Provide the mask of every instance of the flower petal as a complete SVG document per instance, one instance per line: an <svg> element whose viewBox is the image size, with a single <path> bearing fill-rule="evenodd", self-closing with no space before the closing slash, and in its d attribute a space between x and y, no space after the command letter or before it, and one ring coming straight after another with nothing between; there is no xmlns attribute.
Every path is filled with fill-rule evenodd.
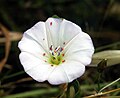
<svg viewBox="0 0 120 98"><path fill-rule="evenodd" d="M51 74L50 74L48 78L48 82L51 84L56 85L64 83L68 83L69 81L67 76L66 75L66 74L63 69L61 65L57 66L56 67Z"/></svg>
<svg viewBox="0 0 120 98"><path fill-rule="evenodd" d="M31 38L33 37L28 36L30 35L24 34L23 37L19 43L18 46L22 52L25 51L23 52L28 52L34 55L34 56L43 58L43 53L45 53L45 51L36 41Z"/></svg>
<svg viewBox="0 0 120 98"><path fill-rule="evenodd" d="M47 79L49 75L52 71L54 68L55 67L51 67L50 64L47 63L43 61L39 58L37 58L34 56L26 52L21 52L20 57L19 55L22 66L23 65L25 72L31 76L31 77L37 81L42 82L46 80L47 80Z"/></svg>
<svg viewBox="0 0 120 98"><path fill-rule="evenodd" d="M60 35L59 34L60 40L60 42L61 46L66 45L68 42L69 44L69 40L70 42L75 36L81 32L82 32L80 27L73 23L67 20L63 19L62 23L61 24L59 33Z"/></svg>
<svg viewBox="0 0 120 98"><path fill-rule="evenodd" d="M27 39L31 39L31 41L34 40L38 45L39 43L39 47L40 46L44 49L42 50L48 51L47 37L46 32L45 23L43 22L39 22L37 23L31 28L26 31L23 35L23 39L22 40L26 40L25 39L27 36ZM22 45L20 46L23 48L22 46L24 44L24 41L23 42L23 43L21 42ZM29 42L28 40L27 42ZM27 44L26 46L28 46ZM32 46L31 45L31 47L32 47Z"/></svg>
<svg viewBox="0 0 120 98"><path fill-rule="evenodd" d="M59 33L60 27L62 20L63 19L53 18L48 18L48 19L45 24L46 24L46 28L48 40L49 46L49 48L52 44L54 47L54 48L58 47L59 43L58 44L59 40Z"/></svg>
<svg viewBox="0 0 120 98"><path fill-rule="evenodd" d="M65 58L69 60L75 60L80 62L84 65L86 65L90 64L92 56L94 52L94 48L92 42L92 41L88 34L84 33L80 33L72 39L65 47Z"/></svg>
<svg viewBox="0 0 120 98"><path fill-rule="evenodd" d="M79 62L72 60L66 60L66 62L61 65L63 68L67 76L68 76L69 82L72 82L73 80L78 78L84 74L85 70L85 66Z"/></svg>
<svg viewBox="0 0 120 98"><path fill-rule="evenodd" d="M85 70L85 66L78 62L74 61L69 61L67 60L66 62L56 67L50 75L48 79L48 80L51 84L58 85L59 84L71 82L75 79L81 76L81 74L82 76Z"/></svg>

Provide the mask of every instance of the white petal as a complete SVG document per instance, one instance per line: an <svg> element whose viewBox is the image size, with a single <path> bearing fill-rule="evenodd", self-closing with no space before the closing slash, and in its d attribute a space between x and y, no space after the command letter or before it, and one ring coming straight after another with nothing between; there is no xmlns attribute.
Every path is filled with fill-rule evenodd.
<svg viewBox="0 0 120 98"><path fill-rule="evenodd" d="M45 53L45 50L33 39L31 38L33 37L28 36L30 35L24 34L22 40L19 42L18 47L19 47L21 51L28 52L37 57L41 57L42 58L43 57L43 53Z"/></svg>
<svg viewBox="0 0 120 98"><path fill-rule="evenodd" d="M94 52L94 48L92 42L92 41L88 34L84 33L80 33L72 39L65 47L65 58L69 60L75 60L80 62L84 65L86 65L90 64L92 56Z"/></svg>
<svg viewBox="0 0 120 98"><path fill-rule="evenodd" d="M20 60L22 65L23 65L25 72L31 76L31 77L37 81L42 82L46 80L47 80L47 79L49 75L52 71L54 68L55 67L51 67L50 64L48 64L40 59L41 58L37 58L30 54L26 52L22 52L20 55Z"/></svg>
<svg viewBox="0 0 120 98"><path fill-rule="evenodd" d="M45 23L43 22L39 22L37 23L31 28L24 33L23 38L27 38L26 37L29 39L33 40L38 44L45 50L48 51L47 39L46 30ZM30 45L29 43L27 46ZM24 43L25 42L21 43L24 44ZM23 40L23 39L22 38L22 40Z"/></svg>
<svg viewBox="0 0 120 98"><path fill-rule="evenodd" d="M71 41L75 36L81 32L82 32L80 27L73 23L67 20L63 19L62 23L61 24L59 33L60 35L59 34L61 41L60 39L61 43L60 41L61 45L62 47L64 43L65 44L69 43L69 41Z"/></svg>
<svg viewBox="0 0 120 98"><path fill-rule="evenodd" d="M48 20L46 22L46 28L48 40L49 46L53 45L55 49L57 46L58 48L59 42L58 44L59 40L59 33L60 27L62 20L63 19L53 18L48 18Z"/></svg>
<svg viewBox="0 0 120 98"><path fill-rule="evenodd" d="M71 82L75 79L76 79L84 74L85 70L85 66L79 62L72 60L66 60L65 63L62 64L62 66L69 80L69 82Z"/></svg>
<svg viewBox="0 0 120 98"><path fill-rule="evenodd" d="M56 85L64 83L68 83L69 81L67 76L66 75L66 74L61 65L60 65L56 66L56 67L53 71L49 76L48 81L50 84Z"/></svg>
<svg viewBox="0 0 120 98"><path fill-rule="evenodd" d="M48 80L50 83L55 85L65 83L71 82L75 79L81 76L81 74L82 76L85 70L85 66L78 62L74 61L69 61L67 60L66 62L56 67L52 73L50 75L48 79Z"/></svg>

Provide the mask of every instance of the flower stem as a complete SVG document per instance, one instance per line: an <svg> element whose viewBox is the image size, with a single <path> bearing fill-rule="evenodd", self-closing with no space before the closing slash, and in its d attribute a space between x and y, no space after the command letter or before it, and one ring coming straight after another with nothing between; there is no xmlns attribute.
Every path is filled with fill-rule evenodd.
<svg viewBox="0 0 120 98"><path fill-rule="evenodd" d="M118 89L115 89L108 91L102 93L101 91L101 93L97 93L97 94L84 97L82 98L94 98L108 94L113 92L120 91L120 88L116 88Z"/></svg>
<svg viewBox="0 0 120 98"><path fill-rule="evenodd" d="M117 79L114 81L110 83L98 91L100 92L113 84L119 81L120 79L119 77L118 79Z"/></svg>

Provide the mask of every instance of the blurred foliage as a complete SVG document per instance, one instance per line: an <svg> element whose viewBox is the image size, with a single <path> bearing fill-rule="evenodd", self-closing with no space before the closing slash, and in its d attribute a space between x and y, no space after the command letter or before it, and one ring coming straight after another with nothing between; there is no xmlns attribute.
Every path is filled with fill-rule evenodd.
<svg viewBox="0 0 120 98"><path fill-rule="evenodd" d="M115 3L119 3L119 0L79 0L39 0L0 0L0 21L1 21L7 25L11 30L15 30L17 29L21 30L25 30L30 27L35 23L42 20L45 20L55 14L59 16L60 17L62 17L72 21L79 25L85 30L89 27L89 29L98 30L99 30L101 25L106 24L103 26L109 26L115 29L120 29L118 25L119 25L119 23L118 21L120 18L114 18L115 16L110 13L111 8ZM111 24L114 22L116 24L115 26ZM107 17L108 16L110 17ZM105 23L102 23L103 22Z"/></svg>
<svg viewBox="0 0 120 98"><path fill-rule="evenodd" d="M1 23L6 26L9 30L14 31L19 31L23 32L32 26L37 22L40 21L44 21L49 17L53 16L54 15L58 15L59 17L67 19L77 24L81 27L83 31L87 32L92 37L96 50L96 52L99 51L107 49L120 49L120 15L120 0L0 0L0 23ZM53 98L60 94L61 94L62 90L58 89L58 86L52 86L46 82L44 83L39 83L35 81L28 77L28 75L24 72L22 67L19 61L19 52L17 48L17 42L12 42L12 44L10 54L7 63L4 68L0 74L0 97L5 96L9 96L4 98L14 98L17 96L22 96L22 98L26 96L30 98L48 98L48 96ZM96 73L98 73L96 69L97 68L90 68L88 67L86 72L83 76L78 79L80 83L80 95L83 96L94 94L97 92L98 88L97 82L98 82L96 78L98 78ZM99 84L101 88L120 77L120 70L119 64L110 67L105 68L102 72L100 79ZM108 87L106 91L111 89L120 88L120 83L118 82L113 85L109 87ZM1 53L2 55L4 50L3 47L5 45L0 45L0 59L1 57ZM109 94L109 96L115 96L120 95L120 92L116 92ZM72 88L70 88L70 92L72 90L71 97L73 92L74 93ZM33 95L29 95L30 92Z"/></svg>

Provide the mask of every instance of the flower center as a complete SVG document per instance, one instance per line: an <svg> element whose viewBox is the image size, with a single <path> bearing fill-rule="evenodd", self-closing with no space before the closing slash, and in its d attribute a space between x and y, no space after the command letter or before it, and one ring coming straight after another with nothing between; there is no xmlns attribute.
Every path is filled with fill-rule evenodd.
<svg viewBox="0 0 120 98"><path fill-rule="evenodd" d="M52 44L49 49L49 54L50 52L48 60L44 62L48 62L48 63L52 65L50 66L58 65L65 62L64 57L63 48L59 46L54 49L53 48ZM45 53L42 55L45 56Z"/></svg>
<svg viewBox="0 0 120 98"><path fill-rule="evenodd" d="M51 44L50 49L50 57L48 61L50 64L54 65L58 65L64 62L66 61L63 59L63 57L64 59L63 48L59 46L57 47L53 50L53 46Z"/></svg>

